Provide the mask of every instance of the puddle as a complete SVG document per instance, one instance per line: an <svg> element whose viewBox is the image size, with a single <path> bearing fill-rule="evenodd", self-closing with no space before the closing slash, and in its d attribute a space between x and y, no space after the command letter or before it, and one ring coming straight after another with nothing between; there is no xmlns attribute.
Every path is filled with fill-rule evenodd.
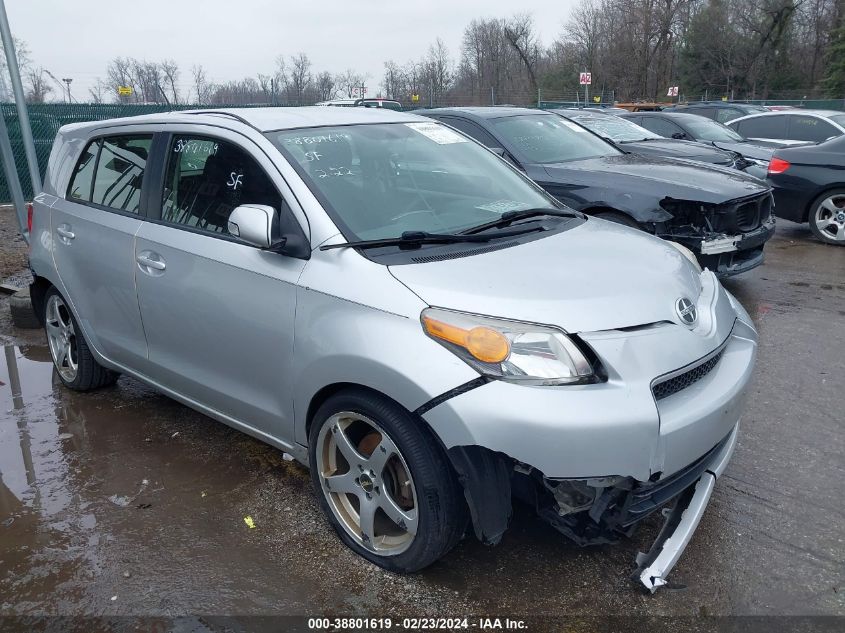
<svg viewBox="0 0 845 633"><path fill-rule="evenodd" d="M259 589L267 556L259 539L244 534L242 506L261 485L269 470L291 467L295 477L305 470L283 462L281 454L184 407L130 379L122 378L116 387L81 395L64 388L54 373L46 346L18 347L8 345L0 358L0 613L39 614L54 612L74 613L177 612L179 600L208 605L211 612L219 599L254 610L253 594L272 605L305 604L309 591L302 580Z"/></svg>

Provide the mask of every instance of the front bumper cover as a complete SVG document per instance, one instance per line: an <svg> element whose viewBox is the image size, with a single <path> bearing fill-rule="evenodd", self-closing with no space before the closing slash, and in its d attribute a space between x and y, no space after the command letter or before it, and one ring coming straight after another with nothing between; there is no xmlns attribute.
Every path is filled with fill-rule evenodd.
<svg viewBox="0 0 845 633"><path fill-rule="evenodd" d="M639 567L632 575L632 579L642 584L650 593L667 584L667 576L679 559L692 537L708 504L717 479L723 472L735 449L739 425L738 423L724 444L713 457L705 471L694 485L686 489L666 515L665 523L649 552L638 554L636 561Z"/></svg>

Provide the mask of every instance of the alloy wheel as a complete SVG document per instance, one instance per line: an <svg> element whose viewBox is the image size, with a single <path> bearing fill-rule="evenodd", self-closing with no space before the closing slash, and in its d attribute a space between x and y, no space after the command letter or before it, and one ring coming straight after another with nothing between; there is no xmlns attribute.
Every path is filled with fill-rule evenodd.
<svg viewBox="0 0 845 633"><path fill-rule="evenodd" d="M316 453L317 469L323 492L333 513L348 534L363 547L382 556L394 556L408 549L416 536L419 518L416 490L407 463L396 445L382 428L371 419L359 413L344 411L331 416L323 425L319 433Z"/></svg>
<svg viewBox="0 0 845 633"><path fill-rule="evenodd" d="M828 197L821 202L816 209L813 220L815 226L821 235L826 239L832 242L841 242L845 243L845 195L837 194Z"/></svg>
<svg viewBox="0 0 845 633"><path fill-rule="evenodd" d="M45 326L51 355L55 366L62 379L67 382L74 382L78 372L78 352L76 335L72 318L69 309L60 296L54 294L49 297L47 303L45 311Z"/></svg>

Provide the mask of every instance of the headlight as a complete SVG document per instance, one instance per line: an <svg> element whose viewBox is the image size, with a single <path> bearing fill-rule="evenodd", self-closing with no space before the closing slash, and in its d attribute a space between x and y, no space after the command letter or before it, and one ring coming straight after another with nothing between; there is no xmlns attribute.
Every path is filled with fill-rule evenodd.
<svg viewBox="0 0 845 633"><path fill-rule="evenodd" d="M433 308L422 311L421 319L424 330L433 339L454 353L482 374L490 377L524 384L553 385L591 382L596 379L591 363L570 338L562 330L552 327L504 320Z"/></svg>
<svg viewBox="0 0 845 633"><path fill-rule="evenodd" d="M669 243L673 246L692 263L694 267L700 275L702 268L695 255L690 249L679 243L670 241Z"/></svg>

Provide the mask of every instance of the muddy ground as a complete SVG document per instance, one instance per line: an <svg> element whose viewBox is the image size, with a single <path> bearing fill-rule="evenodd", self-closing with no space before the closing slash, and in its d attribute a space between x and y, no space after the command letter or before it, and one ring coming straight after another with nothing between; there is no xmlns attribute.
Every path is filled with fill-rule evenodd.
<svg viewBox="0 0 845 633"><path fill-rule="evenodd" d="M670 577L676 588L645 596L628 579L637 550L647 549L654 525L621 545L579 549L520 507L502 544L492 549L467 539L443 560L416 576L395 576L367 563L342 546L320 513L305 468L284 460L280 452L211 420L124 376L115 387L85 395L62 389L53 374L43 334L12 328L5 297L0 302L0 337L6 349L0 363L0 615L276 615L280 614L404 616L507 615L576 617L602 615L845 615L842 583L845 566L845 512L841 492L845 476L845 249L818 244L806 227L782 221L768 246L766 266L726 283L754 317L761 339L756 377L750 393L738 448L686 553ZM0 277L23 284L25 254L9 211L0 211ZM16 365L22 382L22 398L12 399L8 365ZM252 516L256 527L248 529L243 517Z"/></svg>

